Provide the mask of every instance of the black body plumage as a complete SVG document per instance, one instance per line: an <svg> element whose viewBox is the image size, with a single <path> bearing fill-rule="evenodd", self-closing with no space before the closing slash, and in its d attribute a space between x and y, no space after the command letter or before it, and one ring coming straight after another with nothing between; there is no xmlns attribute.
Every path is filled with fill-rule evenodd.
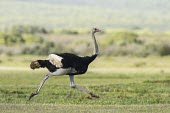
<svg viewBox="0 0 170 113"><path fill-rule="evenodd" d="M55 54L63 58L61 62L62 62L63 66L61 67L64 69L69 68L73 68L78 72L76 73L68 73L68 75L74 74L74 75L78 74L82 74L86 72L88 68L88 65L98 56L96 55L81 57L71 53L61 53L59 54ZM38 62L41 66L42 67L46 67L50 72L54 72L58 69L60 68L58 67L57 67L49 62L49 60L37 60Z"/></svg>
<svg viewBox="0 0 170 113"><path fill-rule="evenodd" d="M41 68L45 68L45 67L51 72L55 72L58 68L54 65L49 62L49 60L37 60L37 61L40 65Z"/></svg>

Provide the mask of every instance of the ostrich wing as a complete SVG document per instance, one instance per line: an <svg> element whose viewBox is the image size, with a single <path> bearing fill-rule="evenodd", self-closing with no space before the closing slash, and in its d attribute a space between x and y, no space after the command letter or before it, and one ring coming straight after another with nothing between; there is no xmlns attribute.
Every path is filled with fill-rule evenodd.
<svg viewBox="0 0 170 113"><path fill-rule="evenodd" d="M63 66L62 62L61 62L63 58L55 54L50 54L46 60L49 60L49 62L57 67L59 67L59 68Z"/></svg>

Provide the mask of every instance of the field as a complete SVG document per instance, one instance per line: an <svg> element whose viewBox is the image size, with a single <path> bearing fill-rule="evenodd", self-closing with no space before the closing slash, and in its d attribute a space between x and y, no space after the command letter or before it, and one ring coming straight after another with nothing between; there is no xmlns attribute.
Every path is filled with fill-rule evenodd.
<svg viewBox="0 0 170 113"><path fill-rule="evenodd" d="M90 98L89 95L76 89L69 88L69 76L64 76L52 77L46 82L40 93L29 101L28 100L31 93L36 89L43 77L48 71L45 69L34 70L29 69L29 61L39 58L46 58L43 56L29 56L23 55L21 56L15 56L11 57L7 56L1 56L0 71L1 71L0 78L0 112L10 112L14 113L23 112L77 112L88 112L92 113L97 112L138 112L159 112L166 113L170 112L170 72L169 68L170 66L170 62L169 57L149 57L145 58L135 57L98 57L90 66L88 71L85 75L77 76L75 78L75 82L76 84L91 90L95 93L101 97L99 98Z"/></svg>

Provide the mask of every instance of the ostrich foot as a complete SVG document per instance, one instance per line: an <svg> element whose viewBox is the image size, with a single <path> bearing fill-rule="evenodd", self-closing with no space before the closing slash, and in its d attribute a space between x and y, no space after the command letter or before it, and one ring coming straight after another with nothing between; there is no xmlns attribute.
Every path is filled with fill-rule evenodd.
<svg viewBox="0 0 170 113"><path fill-rule="evenodd" d="M90 97L100 98L100 97L92 92L88 93L92 96Z"/></svg>
<svg viewBox="0 0 170 113"><path fill-rule="evenodd" d="M29 98L29 100L36 95L38 95L36 93L32 93Z"/></svg>

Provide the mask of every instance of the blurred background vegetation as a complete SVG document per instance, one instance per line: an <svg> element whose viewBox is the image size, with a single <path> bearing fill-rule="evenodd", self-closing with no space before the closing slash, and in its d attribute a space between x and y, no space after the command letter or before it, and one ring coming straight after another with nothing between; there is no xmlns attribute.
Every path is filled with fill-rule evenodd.
<svg viewBox="0 0 170 113"><path fill-rule="evenodd" d="M90 32L92 27L98 27L104 31L96 36L99 43L101 56L136 56L140 57L155 56L165 56L170 55L170 26L169 22L170 18L170 2L167 0L162 1L160 0L144 0L140 1L132 0L106 0L93 0L91 1L83 0L28 0L30 1L23 0L2 0L0 3L1 10L0 11L0 54L3 55L33 54L34 55L47 55L51 53L64 52L70 52L82 55L88 55L92 53L93 45L91 38Z"/></svg>
<svg viewBox="0 0 170 113"><path fill-rule="evenodd" d="M87 55L92 54L93 50L93 44L90 33L90 30L85 30L83 31L78 29L76 30L68 29L48 30L42 27L32 26L15 26L10 29L4 32L0 32L0 42L1 46L0 50L0 54L14 55L21 54L45 55L52 53L59 52L70 52L82 55ZM98 40L100 48L100 56L136 56L142 57L153 56L163 56L170 55L170 32L155 32L148 30L133 30L118 29L114 30L104 31L96 36Z"/></svg>

